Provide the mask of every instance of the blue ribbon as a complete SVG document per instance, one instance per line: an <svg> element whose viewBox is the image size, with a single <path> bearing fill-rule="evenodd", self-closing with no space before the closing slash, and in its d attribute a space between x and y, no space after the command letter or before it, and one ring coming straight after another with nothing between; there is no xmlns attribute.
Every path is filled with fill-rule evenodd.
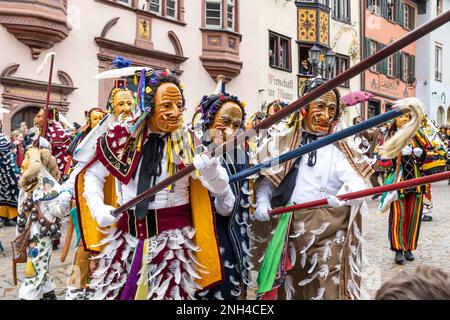
<svg viewBox="0 0 450 320"><path fill-rule="evenodd" d="M400 116L403 114L402 109L395 109L388 112L365 121L353 126L320 139L312 143L305 145L264 162L242 171L230 177L229 182L232 183L248 177L257 173L266 168L269 168L299 157L326 146L359 133Z"/></svg>

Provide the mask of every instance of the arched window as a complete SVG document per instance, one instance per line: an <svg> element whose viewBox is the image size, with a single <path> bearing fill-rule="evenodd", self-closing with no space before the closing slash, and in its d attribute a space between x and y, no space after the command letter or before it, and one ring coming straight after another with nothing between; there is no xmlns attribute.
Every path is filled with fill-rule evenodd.
<svg viewBox="0 0 450 320"><path fill-rule="evenodd" d="M445 111L443 107L441 106L439 106L437 112L437 123L438 127L442 126L444 123L445 115Z"/></svg>
<svg viewBox="0 0 450 320"><path fill-rule="evenodd" d="M30 106L20 110L14 114L11 120L11 130L15 130L20 128L20 125L23 121L27 123L28 128L32 128L34 125L33 120L36 115L39 111L39 107Z"/></svg>
<svg viewBox="0 0 450 320"><path fill-rule="evenodd" d="M238 0L205 0L204 4L203 17L204 17L202 25L206 28L211 29L230 30L228 31L238 32Z"/></svg>

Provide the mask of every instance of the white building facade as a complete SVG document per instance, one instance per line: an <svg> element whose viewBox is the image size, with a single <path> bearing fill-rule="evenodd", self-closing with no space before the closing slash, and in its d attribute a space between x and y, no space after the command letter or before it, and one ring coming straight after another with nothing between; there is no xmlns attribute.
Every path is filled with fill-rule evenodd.
<svg viewBox="0 0 450 320"><path fill-rule="evenodd" d="M450 124L450 28L450 24L448 23L417 41L417 58L416 62L417 76L416 92L417 96L425 105L425 110L430 118L439 126ZM450 0L428 0L423 6L419 8L418 23L421 25L434 18L441 13L450 9Z"/></svg>
<svg viewBox="0 0 450 320"><path fill-rule="evenodd" d="M47 53L56 52L55 64L50 104L58 107L69 121L83 123L83 112L93 107L104 107L113 82L95 80L94 76L100 72L113 68L110 62L118 55L131 59L134 65L166 67L176 71L184 84L187 104L185 119L189 122L196 106L203 95L211 93L216 87L215 79L220 74L226 75L227 91L246 101L248 116L258 111L263 103L278 99L289 103L297 99L301 82L300 67L300 56L304 44L311 47L313 42L305 43L300 35L300 19L301 1L265 0L59 0L10 1L0 0L0 38L3 48L0 52L0 105L3 111L0 115L4 132L9 133L23 121L31 125L34 115L45 103L48 75L48 66L39 76L36 71ZM359 44L359 22L360 10L357 1L335 1L347 4L336 15L339 19L331 18L334 1L317 1L327 15L327 40L321 45L324 49L329 48L349 60L341 59L336 73L359 61L359 56L350 57L349 48ZM360 90L359 79L354 78L347 87L342 87L343 92ZM347 20L348 10L351 15Z"/></svg>

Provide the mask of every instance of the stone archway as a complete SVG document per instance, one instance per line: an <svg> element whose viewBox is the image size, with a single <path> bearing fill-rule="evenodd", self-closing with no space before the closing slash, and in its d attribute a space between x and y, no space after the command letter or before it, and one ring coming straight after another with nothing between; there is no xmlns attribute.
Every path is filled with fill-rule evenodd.
<svg viewBox="0 0 450 320"><path fill-rule="evenodd" d="M22 117L27 123L33 113L33 109L27 108L37 108L45 106L47 94L47 83L43 81L16 77L12 75L19 69L20 64L13 64L6 67L0 74L0 82L3 86L2 101L4 108L10 112L3 115L3 131L8 135ZM62 71L58 71L57 76L61 83L53 83L50 98L50 105L57 107L65 115L69 109L69 95L76 89L73 85L73 81L68 74ZM14 120L14 124L11 122Z"/></svg>

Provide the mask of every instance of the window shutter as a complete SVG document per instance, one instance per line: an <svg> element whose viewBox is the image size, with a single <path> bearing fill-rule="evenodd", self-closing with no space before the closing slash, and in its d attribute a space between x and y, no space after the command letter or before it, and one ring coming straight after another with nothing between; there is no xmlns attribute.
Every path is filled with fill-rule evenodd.
<svg viewBox="0 0 450 320"><path fill-rule="evenodd" d="M385 59L383 59L381 63L381 72L382 74L387 75L387 58ZM386 46L384 44L380 44L380 50L384 49Z"/></svg>
<svg viewBox="0 0 450 320"><path fill-rule="evenodd" d="M413 7L409 7L409 19L410 17L409 26L410 30L414 30L415 28L415 8Z"/></svg>
<svg viewBox="0 0 450 320"><path fill-rule="evenodd" d="M384 18L387 19L388 19L388 4L387 0L381 0L382 12Z"/></svg>
<svg viewBox="0 0 450 320"><path fill-rule="evenodd" d="M400 6L401 2L400 0L396 0L395 3L395 19L394 19L397 24L400 24Z"/></svg>
<svg viewBox="0 0 450 320"><path fill-rule="evenodd" d="M401 79L402 69L401 56L401 52L396 52L395 55L395 76L397 79Z"/></svg>
<svg viewBox="0 0 450 320"><path fill-rule="evenodd" d="M376 67L376 71L380 73L382 72L382 65L383 61L379 61L381 62L377 63ZM377 43L376 48L377 46L376 51L379 52L381 48L381 44L379 43Z"/></svg>
<svg viewBox="0 0 450 320"><path fill-rule="evenodd" d="M407 75L404 74L405 65L407 62L406 56L404 52L401 52L401 80L405 82L406 82Z"/></svg>
<svg viewBox="0 0 450 320"><path fill-rule="evenodd" d="M415 57L416 56L412 55L410 57L410 74L413 79L415 79L416 76L415 71Z"/></svg>
<svg viewBox="0 0 450 320"><path fill-rule="evenodd" d="M399 1L399 19L398 23L402 26L404 25L404 3L401 1Z"/></svg>
<svg viewBox="0 0 450 320"><path fill-rule="evenodd" d="M400 25L402 25L403 17L403 4L401 0L399 0L398 3L399 3L398 5L398 9L397 16L398 14L398 19L397 23Z"/></svg>
<svg viewBox="0 0 450 320"><path fill-rule="evenodd" d="M365 58L368 58L370 56L371 48L371 43L370 39L366 38L365 39Z"/></svg>

